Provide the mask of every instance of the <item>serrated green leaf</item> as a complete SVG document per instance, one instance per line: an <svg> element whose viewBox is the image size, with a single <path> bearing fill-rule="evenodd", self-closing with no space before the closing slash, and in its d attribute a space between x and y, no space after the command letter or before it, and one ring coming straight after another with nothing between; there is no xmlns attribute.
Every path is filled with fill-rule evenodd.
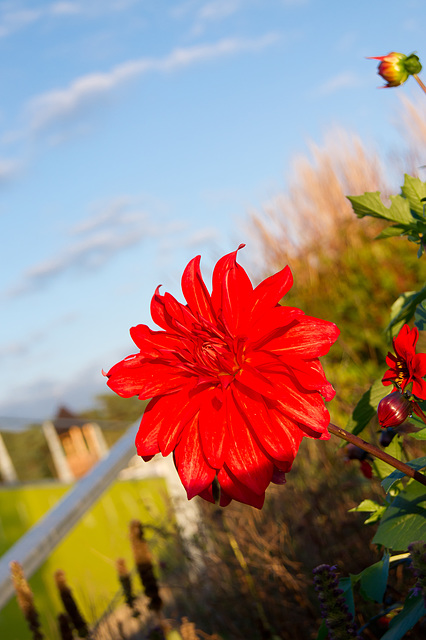
<svg viewBox="0 0 426 640"><path fill-rule="evenodd" d="M404 179L404 185L400 188L403 195L408 201L410 208L418 214L423 216L423 204L421 200L426 197L426 184L419 179L405 174Z"/></svg>
<svg viewBox="0 0 426 640"><path fill-rule="evenodd" d="M395 470L380 483L384 489L386 493L388 493L393 484L406 476L404 472L397 470ZM421 457L410 461L405 464L410 467L418 471L426 467L426 457Z"/></svg>
<svg viewBox="0 0 426 640"><path fill-rule="evenodd" d="M375 415L377 411L377 407L381 399L388 395L389 389L382 384L381 379L375 381L371 387L363 395L357 404L346 426L346 429L355 435L358 435L368 424Z"/></svg>
<svg viewBox="0 0 426 640"><path fill-rule="evenodd" d="M386 207L382 201L380 192L367 192L360 196L348 196L355 213L359 217L370 216L398 223L407 224L412 224L415 220L412 214L407 200L399 195L395 196L391 196L391 203L390 207Z"/></svg>
<svg viewBox="0 0 426 640"><path fill-rule="evenodd" d="M420 331L424 331L426 328L426 300L424 300L418 304L416 308L414 316L415 320L415 325Z"/></svg>
<svg viewBox="0 0 426 640"><path fill-rule="evenodd" d="M403 491L401 491L388 508L381 521L377 531L373 539L373 544L381 544L390 549L401 551L405 551L410 543L419 540L426 540L426 488L421 484L415 481L411 481Z"/></svg>
<svg viewBox="0 0 426 640"><path fill-rule="evenodd" d="M426 614L426 608L421 595L408 597L401 612L391 620L388 631L382 636L381 640L399 640L404 637L409 630L413 628L416 623Z"/></svg>

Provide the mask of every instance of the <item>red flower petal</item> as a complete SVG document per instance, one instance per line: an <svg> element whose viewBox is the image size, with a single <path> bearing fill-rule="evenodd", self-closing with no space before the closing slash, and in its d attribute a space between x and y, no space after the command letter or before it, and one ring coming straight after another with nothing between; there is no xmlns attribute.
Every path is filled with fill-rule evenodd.
<svg viewBox="0 0 426 640"><path fill-rule="evenodd" d="M303 434L296 424L277 411L271 402L263 398L260 394L245 387L241 383L236 383L233 392L236 402L247 425L260 424L262 428L256 429L256 434L267 453L276 461L286 462L285 469L289 470L298 450Z"/></svg>
<svg viewBox="0 0 426 640"><path fill-rule="evenodd" d="M241 244L237 250L223 257L216 265L213 274L212 304L217 316L221 316L228 330L234 335L239 331L241 331L247 321L247 312L251 295L253 291L252 285L245 271L236 261L237 251L245 246Z"/></svg>
<svg viewBox="0 0 426 640"><path fill-rule="evenodd" d="M226 420L226 414L222 399L222 392L214 388L202 393L203 397L199 415L200 440L203 452L208 462L213 468L218 469L222 467L226 450L228 445L228 436Z"/></svg>
<svg viewBox="0 0 426 640"><path fill-rule="evenodd" d="M142 324L131 328L130 333L132 339L136 345L140 350L142 356L149 357L161 357L162 352L168 355L172 351L176 350L181 343L181 338L175 335L161 331L153 331L147 326Z"/></svg>
<svg viewBox="0 0 426 640"><path fill-rule="evenodd" d="M203 454L199 436L198 423L198 416L195 416L182 432L180 440L175 449L174 454L175 464L180 478L186 490L189 499L200 493L210 485L216 475L216 470L211 467L207 462Z"/></svg>
<svg viewBox="0 0 426 640"><path fill-rule="evenodd" d="M251 314L251 322L254 323L260 318L262 318L274 308L291 288L293 284L293 277L290 269L287 265L284 269L261 282L253 291L253 302Z"/></svg>
<svg viewBox="0 0 426 640"><path fill-rule="evenodd" d="M296 355L300 355L304 359L315 358L325 355L336 340L340 332L337 326L330 322L304 315L281 336L276 337L263 346L265 349L279 355L289 352Z"/></svg>
<svg viewBox="0 0 426 640"><path fill-rule="evenodd" d="M227 422L229 433L229 437L228 446L225 457L225 463L227 467L240 482L256 494L263 494L270 483L273 471L273 464L267 457L250 431L237 406L232 394L229 391L226 395L226 406Z"/></svg>
<svg viewBox="0 0 426 640"><path fill-rule="evenodd" d="M211 322L215 321L213 314L210 295L208 292L200 271L200 256L198 256L190 261L184 271L181 282L183 294L192 312L195 316L199 315Z"/></svg>
<svg viewBox="0 0 426 640"><path fill-rule="evenodd" d="M177 361L172 364L148 360L138 355L130 356L112 367L107 375L109 379L107 383L111 389L123 397L130 397L136 395L141 399L149 399L157 395L171 393L187 385L191 376L180 370Z"/></svg>
<svg viewBox="0 0 426 640"><path fill-rule="evenodd" d="M222 494L236 500L257 508L261 509L264 503L265 495L264 493L260 495L252 491L245 485L240 482L233 474L225 464L224 466L219 472L217 477L223 491Z"/></svg>

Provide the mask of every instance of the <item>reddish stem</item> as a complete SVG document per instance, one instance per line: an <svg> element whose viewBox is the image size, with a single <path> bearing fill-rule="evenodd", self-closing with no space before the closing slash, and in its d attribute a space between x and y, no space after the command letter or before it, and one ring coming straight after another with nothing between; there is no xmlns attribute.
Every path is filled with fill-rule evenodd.
<svg viewBox="0 0 426 640"><path fill-rule="evenodd" d="M391 456L376 446L331 423L328 425L328 431L334 435L343 439L355 445L407 475L408 477L413 478L425 486L426 486L426 476L404 463Z"/></svg>
<svg viewBox="0 0 426 640"><path fill-rule="evenodd" d="M426 92L426 86L418 76L417 74L413 74L413 76L421 88L424 92L425 94Z"/></svg>

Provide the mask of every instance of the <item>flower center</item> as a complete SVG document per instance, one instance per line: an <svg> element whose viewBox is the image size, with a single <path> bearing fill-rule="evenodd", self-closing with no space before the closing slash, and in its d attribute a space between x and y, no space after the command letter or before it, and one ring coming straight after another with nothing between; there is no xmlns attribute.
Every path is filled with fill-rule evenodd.
<svg viewBox="0 0 426 640"><path fill-rule="evenodd" d="M408 369L406 361L402 359L398 359L396 362L396 367L397 375L395 379L396 384L402 388L404 388L404 382L406 385L410 377L410 373Z"/></svg>
<svg viewBox="0 0 426 640"><path fill-rule="evenodd" d="M230 336L216 326L214 329L201 327L192 333L191 340L188 339L186 353L182 367L198 375L200 383L208 382L219 383L227 387L242 368L244 361L244 351L246 338Z"/></svg>

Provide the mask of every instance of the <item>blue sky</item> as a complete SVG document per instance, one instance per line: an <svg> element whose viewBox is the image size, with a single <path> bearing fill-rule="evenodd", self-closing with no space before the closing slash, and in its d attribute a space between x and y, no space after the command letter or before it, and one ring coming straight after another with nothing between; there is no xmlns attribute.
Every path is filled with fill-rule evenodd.
<svg viewBox="0 0 426 640"><path fill-rule="evenodd" d="M423 56L426 4L420 0L386 1L352 3L330 0L102 0L69 1L13 0L0 2L0 220L2 267L0 274L1 319L0 350L0 416L39 420L53 415L60 403L77 410L92 406L94 394L107 391L101 371L135 350L127 332L132 325L149 322L149 302L158 283L179 298L179 278L188 260L200 253L207 275L216 259L242 242L248 243L240 259L249 266L253 253L247 215L284 189L294 155L307 149L308 139L320 143L325 132L335 125L343 126L383 149L398 141L394 120L401 95L418 91L414 80L397 89L380 91L375 63L364 58L394 50Z"/></svg>

